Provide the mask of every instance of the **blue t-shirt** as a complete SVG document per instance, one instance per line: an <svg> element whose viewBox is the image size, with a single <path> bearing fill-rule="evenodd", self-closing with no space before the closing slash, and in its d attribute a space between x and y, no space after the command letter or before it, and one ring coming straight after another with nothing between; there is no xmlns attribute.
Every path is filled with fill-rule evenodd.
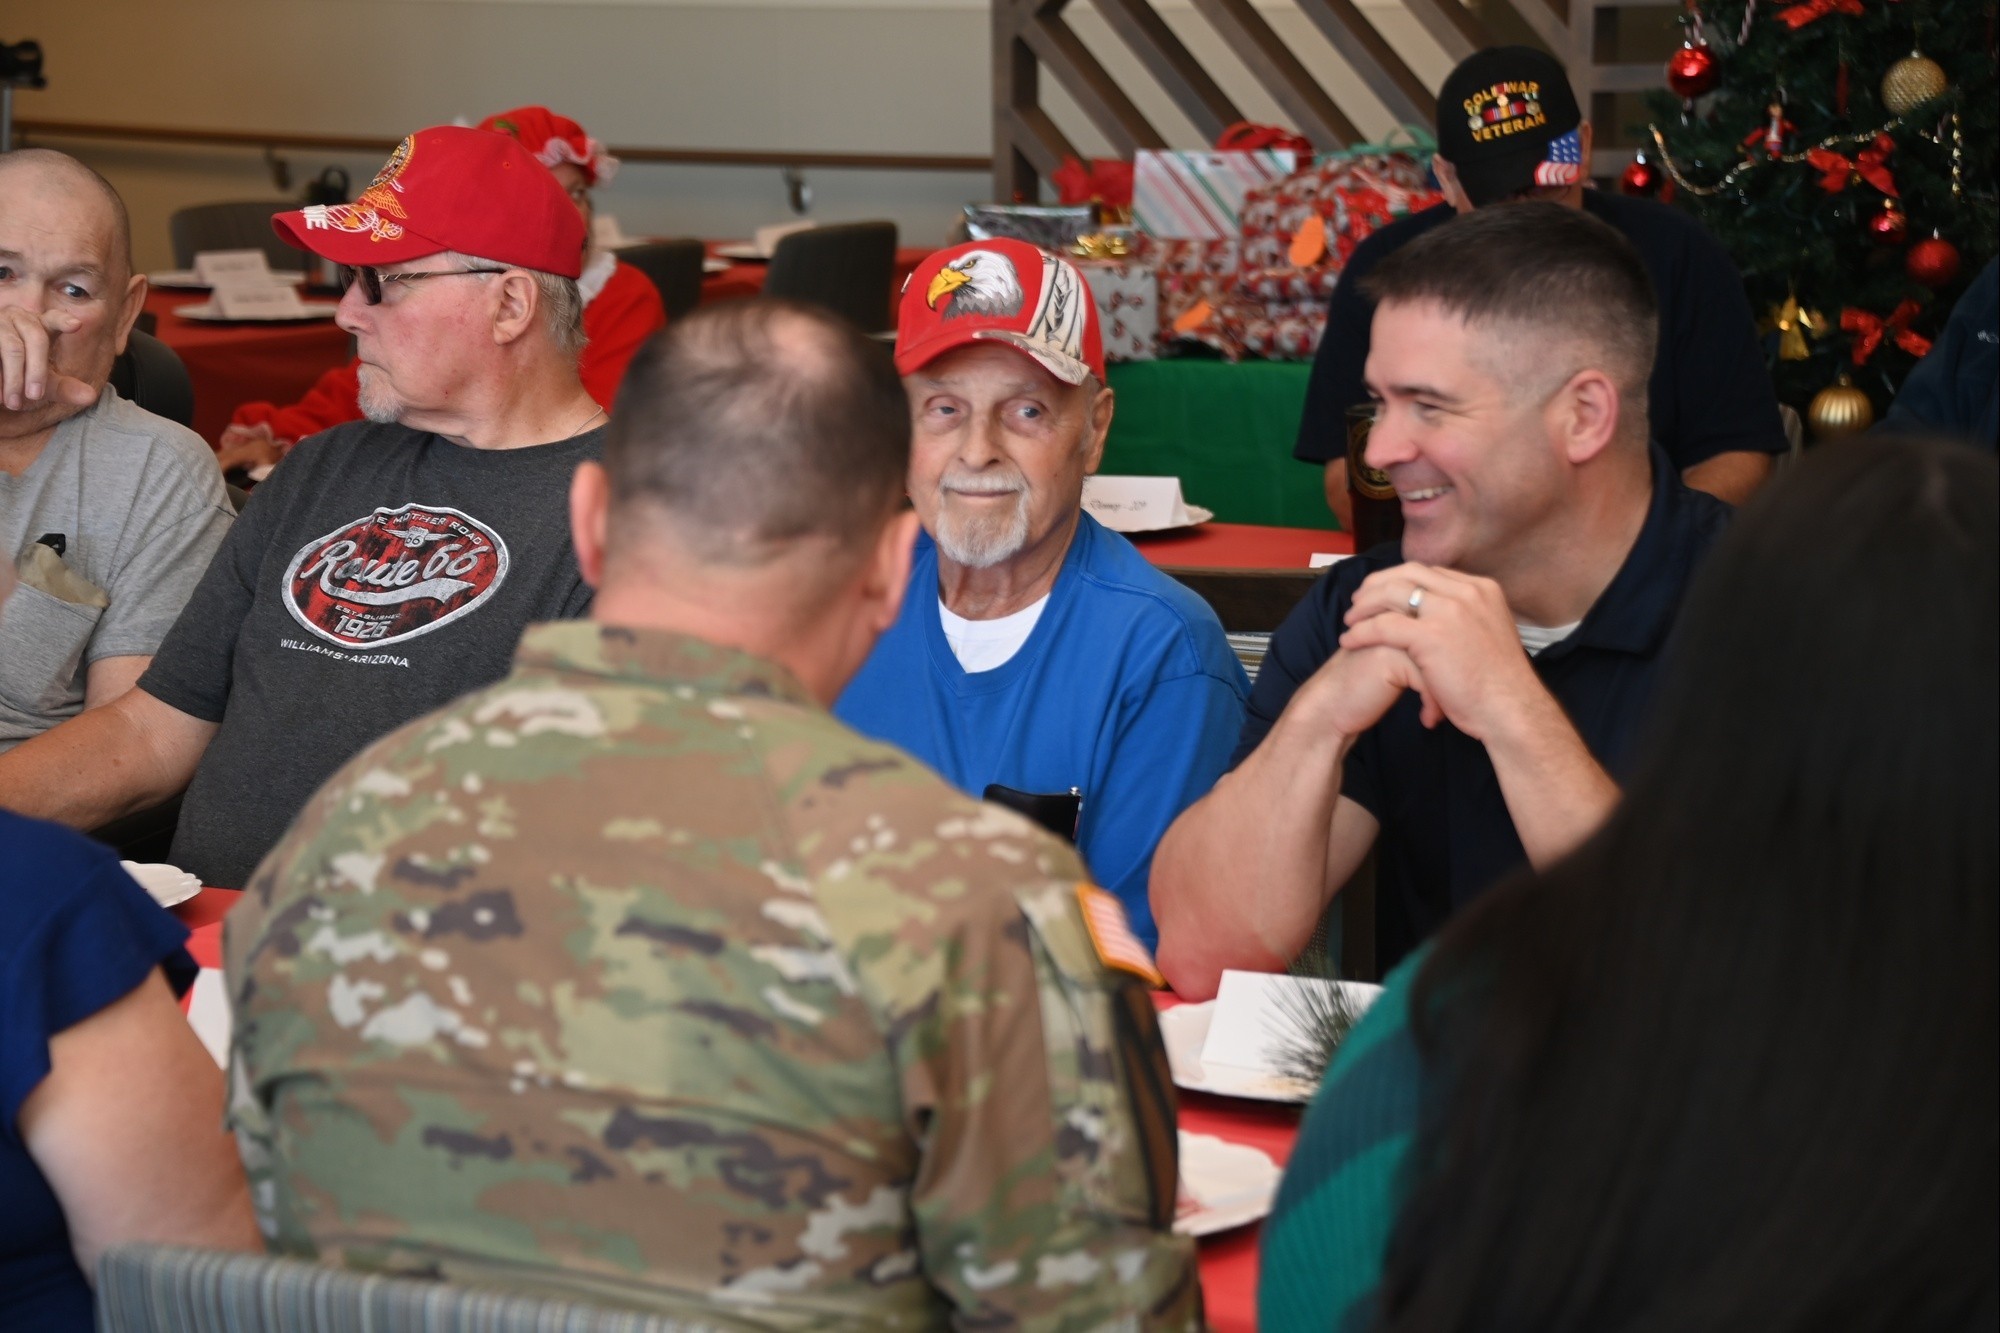
<svg viewBox="0 0 2000 1333"><path fill-rule="evenodd" d="M22 1142L17 1123L23 1103L51 1070L48 1040L134 991L155 966L163 966L177 994L191 985L198 969L183 946L189 932L123 871L113 851L67 829L0 810L0 1333L90 1333L95 1324L90 1292L74 1258L60 1203Z"/></svg>
<svg viewBox="0 0 2000 1333"><path fill-rule="evenodd" d="M992 783L1035 794L1082 792L1077 846L1097 881L1124 901L1135 933L1150 945L1157 938L1146 890L1154 847L1178 813L1209 790L1224 769L1243 721L1248 682L1213 611L1196 594L1151 566L1128 540L1105 529L1085 513L1034 630L1013 659L990 671L967 674L951 651L939 614L937 552L928 534L919 539L902 613L835 705L836 714L856 729L906 750L976 798Z"/></svg>

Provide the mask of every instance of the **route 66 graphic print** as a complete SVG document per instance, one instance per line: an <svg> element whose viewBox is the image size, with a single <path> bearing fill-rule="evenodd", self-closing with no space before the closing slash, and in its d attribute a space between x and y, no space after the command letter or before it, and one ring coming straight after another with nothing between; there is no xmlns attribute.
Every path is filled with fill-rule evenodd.
<svg viewBox="0 0 2000 1333"><path fill-rule="evenodd" d="M289 562L284 581L285 602L295 620L316 636L346 649L373 649L410 640L470 614L492 598L506 578L509 560L506 544L492 529L461 510L413 503L395 509L381 508L304 545Z"/></svg>

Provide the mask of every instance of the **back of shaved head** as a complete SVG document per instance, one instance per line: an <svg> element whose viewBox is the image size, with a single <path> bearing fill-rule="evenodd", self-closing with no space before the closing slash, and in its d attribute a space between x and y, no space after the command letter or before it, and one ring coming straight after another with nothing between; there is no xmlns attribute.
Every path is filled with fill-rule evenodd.
<svg viewBox="0 0 2000 1333"><path fill-rule="evenodd" d="M107 179L85 163L65 153L45 148L22 148L0 155L0 180L19 173L34 173L44 180L94 192L107 208L112 230L112 241L108 257L122 265L123 272L114 276L121 280L130 276L133 266L129 213L120 195Z"/></svg>

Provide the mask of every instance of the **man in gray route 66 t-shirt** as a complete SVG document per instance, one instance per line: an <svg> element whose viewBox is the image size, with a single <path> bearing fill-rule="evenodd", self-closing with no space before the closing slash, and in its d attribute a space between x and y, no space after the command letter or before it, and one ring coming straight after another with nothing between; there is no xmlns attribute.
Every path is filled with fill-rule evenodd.
<svg viewBox="0 0 2000 1333"><path fill-rule="evenodd" d="M241 885L323 779L370 740L504 673L526 624L579 615L590 601L568 540L566 495L576 464L599 453L604 417L577 377L584 222L555 180L510 136L441 126L411 135L354 203L282 213L273 222L285 240L356 270L337 319L357 340L365 421L336 427L300 444L254 494L135 689L0 756L0 805L87 829L186 791L172 858L208 884Z"/></svg>

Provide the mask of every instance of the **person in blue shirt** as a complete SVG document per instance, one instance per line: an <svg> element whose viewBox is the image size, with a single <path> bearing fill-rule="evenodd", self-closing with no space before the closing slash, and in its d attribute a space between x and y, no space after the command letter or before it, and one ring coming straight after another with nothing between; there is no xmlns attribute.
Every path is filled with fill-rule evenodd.
<svg viewBox="0 0 2000 1333"><path fill-rule="evenodd" d="M112 850L69 830L0 809L0 1331L7 1333L89 1333L95 1322L86 1273L110 1244L141 1241L236 1249L260 1249L243 1170L222 1120L224 1079L176 1005L197 971L183 945L189 932L124 872ZM0 607L15 589L14 567L0 560Z"/></svg>
<svg viewBox="0 0 2000 1333"><path fill-rule="evenodd" d="M1931 431L1948 434L1991 452L2000 447L2000 258L1990 261L1960 297L1939 340L1911 372L1890 407L1882 428L1891 432Z"/></svg>
<svg viewBox="0 0 2000 1333"><path fill-rule="evenodd" d="M1526 202L1465 215L1410 243L1369 277L1376 304L1366 379L1377 408L1365 458L1392 478L1404 518L1403 538L1346 560L1318 582L1272 637L1231 772L1163 838L1151 888L1160 930L1158 968L1183 997L1207 998L1225 968L1284 971L1371 849L1376 851L1375 955L1385 970L1511 870L1549 864L1587 837L1614 806L1633 737L1649 712L1662 647L1671 635L1683 589L1731 512L1720 500L1688 488L1647 431L1646 388L1656 329L1654 293L1639 253L1607 223L1552 202Z"/></svg>
<svg viewBox="0 0 2000 1333"><path fill-rule="evenodd" d="M1150 946L1156 936L1146 890L1155 844L1174 818L1221 775L1243 721L1248 682L1212 610L1197 595L1152 567L1126 539L1100 525L1080 507L1084 478L1097 468L1113 412L1096 312L1082 274L1069 262L1017 241L988 239L939 251L914 270L901 299L896 360L911 401L913 433L909 494L923 525L901 614L836 705L836 714L858 730L912 752L966 792L1010 806L1073 838L1095 879L1124 902L1134 933Z"/></svg>

